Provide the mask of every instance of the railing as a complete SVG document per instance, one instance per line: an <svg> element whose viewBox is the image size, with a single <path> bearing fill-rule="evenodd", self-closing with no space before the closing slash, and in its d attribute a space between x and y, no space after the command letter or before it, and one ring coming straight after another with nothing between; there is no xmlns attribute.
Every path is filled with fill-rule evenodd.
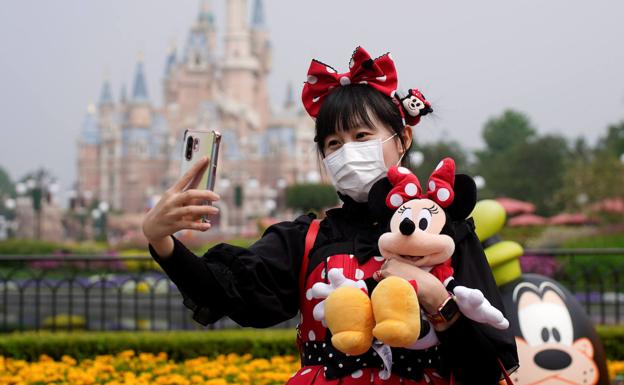
<svg viewBox="0 0 624 385"><path fill-rule="evenodd" d="M525 254L522 258L523 272L527 273L532 272L550 276L567 287L581 304L591 319L598 324L621 324L624 320L624 248L603 248L597 249L579 248L577 249L537 249L525 250Z"/></svg>
<svg viewBox="0 0 624 385"><path fill-rule="evenodd" d="M177 288L157 266L150 256L124 257L114 256L29 256L0 255L0 331L47 330L177 330L203 328L191 319L191 311L183 305L183 299ZM225 318L207 327L218 329L239 327L232 321ZM277 326L294 327L297 321L293 319Z"/></svg>
<svg viewBox="0 0 624 385"><path fill-rule="evenodd" d="M0 259L0 331L41 329L56 330L164 330L195 329L203 328L191 319L190 311L182 303L182 297L176 287L160 269L150 256L131 257L109 256L25 256L3 255ZM618 324L624 320L624 273L624 249L536 249L526 251L522 261L524 271L548 275L561 282L573 292L594 321L601 324ZM238 327L234 322L225 318L208 327L217 329ZM295 317L278 327L294 327L297 321Z"/></svg>

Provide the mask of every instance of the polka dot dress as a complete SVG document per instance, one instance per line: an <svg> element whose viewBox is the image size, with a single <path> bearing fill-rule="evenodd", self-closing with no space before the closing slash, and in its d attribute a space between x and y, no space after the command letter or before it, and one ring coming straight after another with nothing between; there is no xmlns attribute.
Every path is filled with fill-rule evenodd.
<svg viewBox="0 0 624 385"><path fill-rule="evenodd" d="M361 280L371 277L375 271L379 270L384 261L382 256L374 256L360 266L357 258L350 254L337 254L326 258L325 263L318 264L307 278L300 306L301 312L300 332L303 344L314 345L321 351L326 340L327 330L321 321L314 320L312 313L314 306L323 300L313 298L310 289L316 282L327 282L327 273L332 269L342 269L345 277L354 280ZM286 385L354 385L367 384L400 385L423 385L427 384L442 385L449 385L448 381L431 370L425 369L425 374L421 381L403 378L392 372L389 378L383 379L383 372L378 368L363 367L354 371L349 375L336 379L330 380L325 377L323 364L304 366L289 379ZM329 357L330 360L336 357Z"/></svg>

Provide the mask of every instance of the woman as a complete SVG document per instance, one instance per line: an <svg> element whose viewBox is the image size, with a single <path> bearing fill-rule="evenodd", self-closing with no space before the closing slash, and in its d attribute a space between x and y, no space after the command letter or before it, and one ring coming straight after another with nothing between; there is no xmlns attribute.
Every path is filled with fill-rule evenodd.
<svg viewBox="0 0 624 385"><path fill-rule="evenodd" d="M312 297L309 290L315 282L327 281L327 271L341 267L352 280L364 280L371 291L377 280L394 275L417 281L418 299L426 313L437 316L450 298L442 282L424 270L393 262L384 264L377 247L379 236L387 230L391 211L380 209L373 196L385 196L388 190L387 169L406 160L412 141L411 125L432 109L421 94L412 92L401 100L396 93L397 79L393 61L388 53L374 60L359 46L352 56L349 73L342 74L317 60L312 62L302 96L307 112L316 120L316 144L343 205L328 211L320 223L310 214L270 226L259 240L248 248L219 244L198 258L171 234L183 229L207 230L211 225L198 222L202 214L214 215L218 209L194 204L202 199L215 201L220 198L212 191L182 190L207 162L199 163L166 192L160 201L146 216L143 226L151 254L180 290L196 321L205 325L227 316L242 326L268 327L302 314L297 336L301 349L302 368L289 380L288 385L380 382L421 384L436 383L496 384L505 373L518 367L512 335L470 321L457 312L448 313L434 325L441 344L425 350L390 349L385 351L373 349L360 356L346 356L332 347L330 334L322 322L314 319L312 309L320 300ZM470 220L454 222L457 246L453 261L456 281L481 290L492 304L502 309L502 304L491 274Z"/></svg>

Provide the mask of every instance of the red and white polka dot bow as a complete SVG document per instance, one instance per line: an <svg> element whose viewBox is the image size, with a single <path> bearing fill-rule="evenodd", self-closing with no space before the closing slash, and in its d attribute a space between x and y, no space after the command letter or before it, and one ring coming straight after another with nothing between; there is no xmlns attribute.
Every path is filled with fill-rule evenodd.
<svg viewBox="0 0 624 385"><path fill-rule="evenodd" d="M454 198L455 163L452 158L448 157L442 160L431 175L428 182L428 189L425 193L421 188L418 178L408 168L394 166L388 170L388 178L390 182L394 187L388 194L386 198L386 205L392 209L396 209L409 200L427 198L434 201L443 208L450 206Z"/></svg>
<svg viewBox="0 0 624 385"><path fill-rule="evenodd" d="M367 84L395 100L398 80L396 70L391 55L387 53L373 60L363 47L356 47L349 64L349 72L339 74L334 68L315 59L311 62L302 94L302 100L305 108L311 117L316 118L323 101L333 88L353 84Z"/></svg>

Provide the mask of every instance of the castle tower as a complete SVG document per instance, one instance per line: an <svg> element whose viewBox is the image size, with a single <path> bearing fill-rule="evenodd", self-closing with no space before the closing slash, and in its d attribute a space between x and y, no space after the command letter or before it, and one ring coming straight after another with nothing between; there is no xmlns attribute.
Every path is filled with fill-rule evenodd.
<svg viewBox="0 0 624 385"><path fill-rule="evenodd" d="M77 187L79 194L91 197L98 195L100 190L99 181L100 170L99 167L99 156L100 134L96 107L92 102L87 106L87 111L81 128L80 135L77 141L78 152L77 173L78 174Z"/></svg>
<svg viewBox="0 0 624 385"><path fill-rule="evenodd" d="M271 112L270 107L268 91L268 77L271 70L272 61L271 60L271 47L269 37L269 31L265 19L263 0L255 0L252 16L251 27L251 42L253 55L257 58L259 64L255 77L257 80L254 104L257 106L262 126L266 126L269 122Z"/></svg>
<svg viewBox="0 0 624 385"><path fill-rule="evenodd" d="M119 207L120 202L116 196L115 189L119 189L117 150L120 133L118 123L116 120L116 111L109 80L105 79L102 88L98 105L99 117L98 121L100 132L99 157L99 192L97 198L101 201L105 201L112 207Z"/></svg>
<svg viewBox="0 0 624 385"><path fill-rule="evenodd" d="M218 92L216 78L217 67L216 48L216 28L214 15L210 0L202 0L196 20L190 30L183 52L182 58L178 60L175 46L171 47L167 55L164 82L164 90L165 112L172 136L177 140L181 137L184 129L197 125L196 117L199 112L201 102L207 100L215 100Z"/></svg>
<svg viewBox="0 0 624 385"><path fill-rule="evenodd" d="M122 121L121 140L120 182L123 187L123 193L121 197L121 210L140 213L145 205L146 197L146 188L153 184L152 180L154 176L150 174L150 170L153 165L149 158L149 144L151 135L152 117L152 107L149 99L144 72L143 56L139 55L136 66L131 97L126 107L126 113Z"/></svg>
<svg viewBox="0 0 624 385"><path fill-rule="evenodd" d="M222 71L222 89L225 97L244 107L256 110L259 106L255 91L257 86L256 75L259 69L259 63L252 51L251 36L247 19L247 0L228 0L227 5L227 23L225 37L225 50Z"/></svg>

